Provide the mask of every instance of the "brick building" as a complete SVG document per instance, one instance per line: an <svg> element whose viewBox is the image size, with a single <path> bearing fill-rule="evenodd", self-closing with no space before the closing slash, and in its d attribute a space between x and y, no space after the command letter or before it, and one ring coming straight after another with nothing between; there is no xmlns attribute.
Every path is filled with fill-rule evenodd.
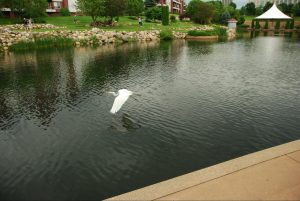
<svg viewBox="0 0 300 201"><path fill-rule="evenodd" d="M69 11L73 13L76 12L76 8L75 6L76 0L48 0L48 8L46 10L47 13L50 14L56 14L61 12L59 11L63 8L69 9Z"/></svg>
<svg viewBox="0 0 300 201"><path fill-rule="evenodd" d="M168 5L169 7L170 12L174 14L183 14L185 12L186 6L185 0L159 0L158 4L159 6L162 5Z"/></svg>

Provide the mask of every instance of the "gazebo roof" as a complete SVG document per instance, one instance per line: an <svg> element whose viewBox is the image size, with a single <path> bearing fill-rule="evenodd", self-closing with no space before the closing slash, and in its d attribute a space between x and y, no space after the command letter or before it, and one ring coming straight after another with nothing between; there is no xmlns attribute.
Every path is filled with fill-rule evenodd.
<svg viewBox="0 0 300 201"><path fill-rule="evenodd" d="M261 15L255 18L256 19L292 19L292 18L286 15L279 10L275 4L275 2L272 7L264 13Z"/></svg>

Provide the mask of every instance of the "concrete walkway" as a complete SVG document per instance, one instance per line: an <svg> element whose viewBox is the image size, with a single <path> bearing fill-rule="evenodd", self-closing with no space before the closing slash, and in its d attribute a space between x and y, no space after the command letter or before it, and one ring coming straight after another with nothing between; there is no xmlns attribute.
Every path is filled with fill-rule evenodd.
<svg viewBox="0 0 300 201"><path fill-rule="evenodd" d="M300 140L292 142L261 151L222 163L159 183L108 199L106 200L300 200Z"/></svg>

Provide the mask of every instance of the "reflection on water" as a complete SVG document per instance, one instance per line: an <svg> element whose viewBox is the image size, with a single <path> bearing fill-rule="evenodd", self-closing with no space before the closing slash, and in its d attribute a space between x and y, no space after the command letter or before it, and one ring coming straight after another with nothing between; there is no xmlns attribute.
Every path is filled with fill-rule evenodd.
<svg viewBox="0 0 300 201"><path fill-rule="evenodd" d="M259 37L252 39L238 40L233 42L209 43L186 41L155 43L127 44L115 47L68 49L40 51L28 53L12 53L0 56L0 153L0 198L6 200L31 199L40 200L99 200L176 176L249 153L293 140L299 139L300 121L300 69L298 68L300 43L294 39L275 37ZM129 99L116 116L109 113L114 99L105 92L118 90L125 88L140 94Z"/></svg>
<svg viewBox="0 0 300 201"><path fill-rule="evenodd" d="M125 113L120 116L116 115L113 115L112 119L112 123L111 128L117 131L124 132L128 132L128 131L136 129L141 128L141 126L138 121L139 120L135 120L126 113Z"/></svg>

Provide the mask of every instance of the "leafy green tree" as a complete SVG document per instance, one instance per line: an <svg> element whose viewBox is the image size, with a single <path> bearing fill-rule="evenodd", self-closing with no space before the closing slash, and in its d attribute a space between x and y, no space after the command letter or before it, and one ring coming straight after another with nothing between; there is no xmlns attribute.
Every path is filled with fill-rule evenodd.
<svg viewBox="0 0 300 201"><path fill-rule="evenodd" d="M241 15L245 15L246 14L246 10L245 6L242 6L240 10L240 13Z"/></svg>
<svg viewBox="0 0 300 201"><path fill-rule="evenodd" d="M300 3L298 3L294 5L292 9L292 13L296 16L300 16Z"/></svg>
<svg viewBox="0 0 300 201"><path fill-rule="evenodd" d="M156 6L157 1L155 0L145 0L145 6L148 7L152 7Z"/></svg>
<svg viewBox="0 0 300 201"><path fill-rule="evenodd" d="M25 17L36 18L42 17L46 16L46 9L48 6L47 2L44 0L23 0L24 2L23 7L24 15Z"/></svg>
<svg viewBox="0 0 300 201"><path fill-rule="evenodd" d="M235 10L237 6L234 2L233 2L232 2L228 5L234 8Z"/></svg>
<svg viewBox="0 0 300 201"><path fill-rule="evenodd" d="M269 27L269 23L267 19L265 22L264 29L268 29Z"/></svg>
<svg viewBox="0 0 300 201"><path fill-rule="evenodd" d="M275 29L280 29L280 20L276 20L275 27Z"/></svg>
<svg viewBox="0 0 300 201"><path fill-rule="evenodd" d="M248 3L247 3L245 7L246 13L248 15L255 15L255 4L252 2Z"/></svg>
<svg viewBox="0 0 300 201"><path fill-rule="evenodd" d="M222 15L225 11L225 9L221 1L211 1L207 3L211 4L215 9L214 16L213 15L212 22L215 23L221 23L221 17Z"/></svg>
<svg viewBox="0 0 300 201"><path fill-rule="evenodd" d="M237 25L241 25L244 24L245 20L244 16L240 16L238 19Z"/></svg>
<svg viewBox="0 0 300 201"><path fill-rule="evenodd" d="M169 25L169 7L167 6L162 6L162 25Z"/></svg>
<svg viewBox="0 0 300 201"><path fill-rule="evenodd" d="M263 7L261 6L257 6L259 7L256 7L255 12L256 17L257 16L263 14Z"/></svg>
<svg viewBox="0 0 300 201"><path fill-rule="evenodd" d="M160 20L162 19L162 9L158 7L154 7L152 8L148 8L145 13L146 19L147 21Z"/></svg>
<svg viewBox="0 0 300 201"><path fill-rule="evenodd" d="M221 19L221 23L226 25L228 20L232 17L231 16L230 14L227 10L222 14Z"/></svg>
<svg viewBox="0 0 300 201"><path fill-rule="evenodd" d="M105 0L77 0L77 9L78 9L84 13L86 15L91 16L91 17L94 23L95 22L97 21L97 18L104 16L105 12L105 4L104 6Z"/></svg>
<svg viewBox="0 0 300 201"><path fill-rule="evenodd" d="M288 4L287 14L292 14L292 9L294 5L292 4Z"/></svg>
<svg viewBox="0 0 300 201"><path fill-rule="evenodd" d="M287 4L286 3L282 3L278 5L278 7L283 13L288 14L288 9L289 9Z"/></svg>
<svg viewBox="0 0 300 201"><path fill-rule="evenodd" d="M203 24L207 24L210 23L214 15L215 11L215 10L214 6L209 3L206 3L199 0L192 0L188 5L187 10L187 14L190 16L191 20L197 23Z"/></svg>
<svg viewBox="0 0 300 201"><path fill-rule="evenodd" d="M23 10L24 6L24 1L22 0L0 0L0 7L3 8L11 8L11 12L15 12L21 14L19 15L23 14L20 12Z"/></svg>
<svg viewBox="0 0 300 201"><path fill-rule="evenodd" d="M224 10L228 11L232 19L233 18L238 19L240 16L240 12L233 7L232 6L228 6L224 8L226 9Z"/></svg>
<svg viewBox="0 0 300 201"><path fill-rule="evenodd" d="M0 0L0 6L2 7L6 7L11 8L11 12L13 12L18 13L20 17L26 17L35 18L42 17L46 15L47 1L43 0Z"/></svg>
<svg viewBox="0 0 300 201"><path fill-rule="evenodd" d="M267 1L263 8L263 12L265 12L270 9L273 5L273 3L272 3L268 1Z"/></svg>
<svg viewBox="0 0 300 201"><path fill-rule="evenodd" d="M113 22L113 18L116 17L123 15L126 9L127 2L125 1L127 0L105 0L104 7L105 5L105 16L110 18L109 20L111 24Z"/></svg>
<svg viewBox="0 0 300 201"><path fill-rule="evenodd" d="M142 0L127 0L127 11L128 15L133 16L137 16L141 14L144 10L144 1Z"/></svg>

